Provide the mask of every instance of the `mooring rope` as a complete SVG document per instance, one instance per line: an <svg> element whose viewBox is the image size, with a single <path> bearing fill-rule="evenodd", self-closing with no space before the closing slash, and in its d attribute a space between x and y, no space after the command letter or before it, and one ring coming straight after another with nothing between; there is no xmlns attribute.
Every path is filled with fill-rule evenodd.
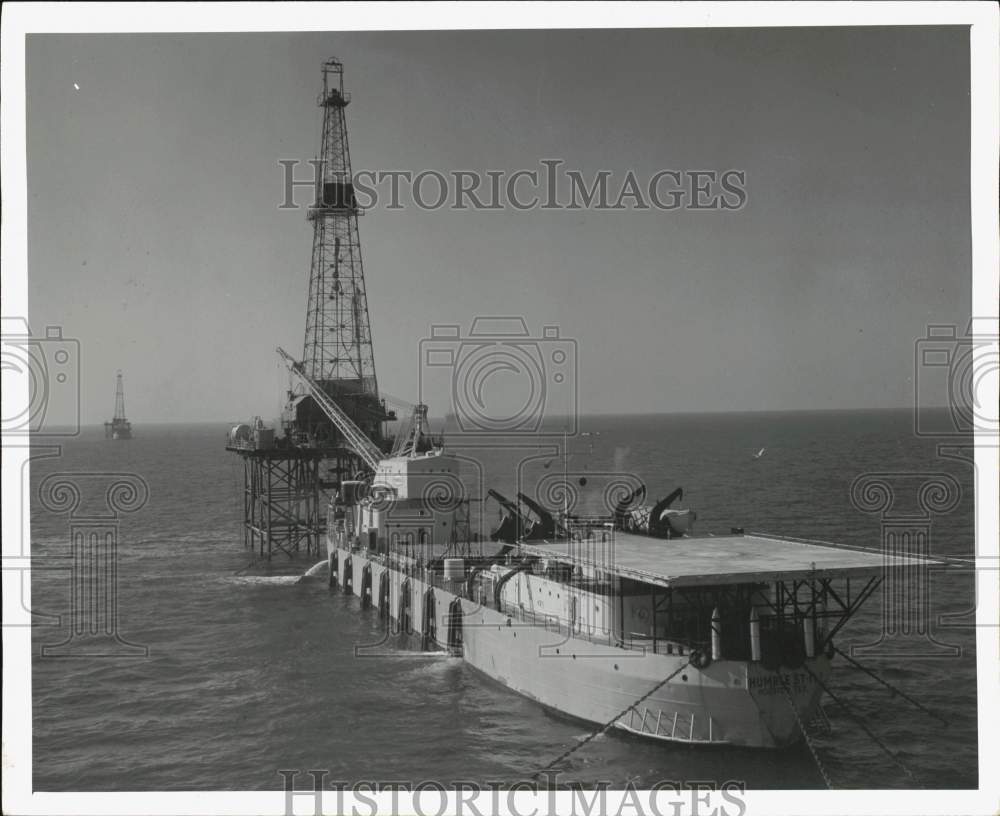
<svg viewBox="0 0 1000 816"><path fill-rule="evenodd" d="M815 765L828 789L833 789L832 780L820 759L818 753L808 732L802 720L789 690L787 682L783 682L779 685L783 691L805 740L808 748L811 754Z"/></svg>
<svg viewBox="0 0 1000 816"><path fill-rule="evenodd" d="M691 664L690 659L664 679L660 681L646 693L616 715L606 723L593 731L584 739L564 752L532 775L531 779L536 779L547 772L555 766L583 747L595 738L609 729L628 712L647 699Z"/></svg>
<svg viewBox="0 0 1000 816"><path fill-rule="evenodd" d="M897 694L925 713L941 722L947 727L949 724L948 720L930 710L901 690L891 684L838 648L834 646L835 651L859 669L866 673L891 691L893 695Z"/></svg>
<svg viewBox="0 0 1000 816"><path fill-rule="evenodd" d="M823 682L805 663L803 667L817 683L845 712L888 757L919 787L919 782L910 770L882 740L870 730L860 717L853 713L849 706L830 690Z"/></svg>

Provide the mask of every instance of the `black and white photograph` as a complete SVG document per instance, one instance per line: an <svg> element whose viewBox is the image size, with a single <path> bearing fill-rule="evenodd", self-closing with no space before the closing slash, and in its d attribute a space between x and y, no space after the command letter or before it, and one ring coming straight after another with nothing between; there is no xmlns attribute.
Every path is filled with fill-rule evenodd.
<svg viewBox="0 0 1000 816"><path fill-rule="evenodd" d="M13 814L311 814L468 816L996 813L1000 738L998 491L1000 43L994 3L701 3L5 4L2 23L3 365L3 812Z"/></svg>

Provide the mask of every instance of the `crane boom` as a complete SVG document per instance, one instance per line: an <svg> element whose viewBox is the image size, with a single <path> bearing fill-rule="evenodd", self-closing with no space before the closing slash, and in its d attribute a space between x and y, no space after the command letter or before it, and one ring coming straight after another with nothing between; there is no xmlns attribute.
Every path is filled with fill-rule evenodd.
<svg viewBox="0 0 1000 816"><path fill-rule="evenodd" d="M352 420L336 403L311 377L306 374L302 364L293 359L285 350L278 346L277 351L291 372L304 386L317 404L343 436L352 450L374 471L378 466L383 457L382 451L364 434Z"/></svg>

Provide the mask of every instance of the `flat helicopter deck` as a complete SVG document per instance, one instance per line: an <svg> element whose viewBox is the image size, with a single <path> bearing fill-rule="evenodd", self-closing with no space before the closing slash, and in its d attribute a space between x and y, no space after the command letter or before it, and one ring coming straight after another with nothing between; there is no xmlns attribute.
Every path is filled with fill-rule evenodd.
<svg viewBox="0 0 1000 816"><path fill-rule="evenodd" d="M594 568L644 583L667 588L740 584L817 579L882 577L887 569L939 563L929 559L885 554L881 552L759 534L689 537L663 539L618 532L604 537L599 530L596 536L517 545L523 553L564 563Z"/></svg>

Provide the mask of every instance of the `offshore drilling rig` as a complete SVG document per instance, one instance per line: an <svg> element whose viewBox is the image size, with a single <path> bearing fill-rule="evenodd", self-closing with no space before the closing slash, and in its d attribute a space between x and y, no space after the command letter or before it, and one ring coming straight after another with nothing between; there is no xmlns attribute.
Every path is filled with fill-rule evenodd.
<svg viewBox="0 0 1000 816"><path fill-rule="evenodd" d="M385 423L396 418L379 398L357 220L363 213L355 199L345 117L350 98L343 90L343 64L331 59L323 65L323 89L316 103L323 109L321 153L315 201L306 214L313 227L312 256L301 373L327 395L377 448L385 444ZM353 448L344 445L343 435L307 388L303 390L301 382L298 392L291 392L281 423L294 442L322 450L339 480L357 472L361 464Z"/></svg>
<svg viewBox="0 0 1000 816"><path fill-rule="evenodd" d="M115 409L112 421L104 423L105 438L117 440L126 440L132 438L131 429L131 424L127 419L125 413L123 379L122 371L118 369L116 381Z"/></svg>
<svg viewBox="0 0 1000 816"><path fill-rule="evenodd" d="M240 456L244 465L244 544L258 557L270 559L278 550L292 556L299 552L319 553L325 521L320 505L321 491L375 471L392 441L386 434L386 424L397 418L379 395L375 367L357 218L363 214L355 198L345 116L350 97L343 88L343 64L332 58L322 66L323 88L316 102L323 112L321 151L314 200L306 215L314 230L302 361L278 349L293 379L278 431L264 426L260 418L231 428L226 447ZM397 438L393 455L426 450L431 443L424 406L413 406L407 427Z"/></svg>

